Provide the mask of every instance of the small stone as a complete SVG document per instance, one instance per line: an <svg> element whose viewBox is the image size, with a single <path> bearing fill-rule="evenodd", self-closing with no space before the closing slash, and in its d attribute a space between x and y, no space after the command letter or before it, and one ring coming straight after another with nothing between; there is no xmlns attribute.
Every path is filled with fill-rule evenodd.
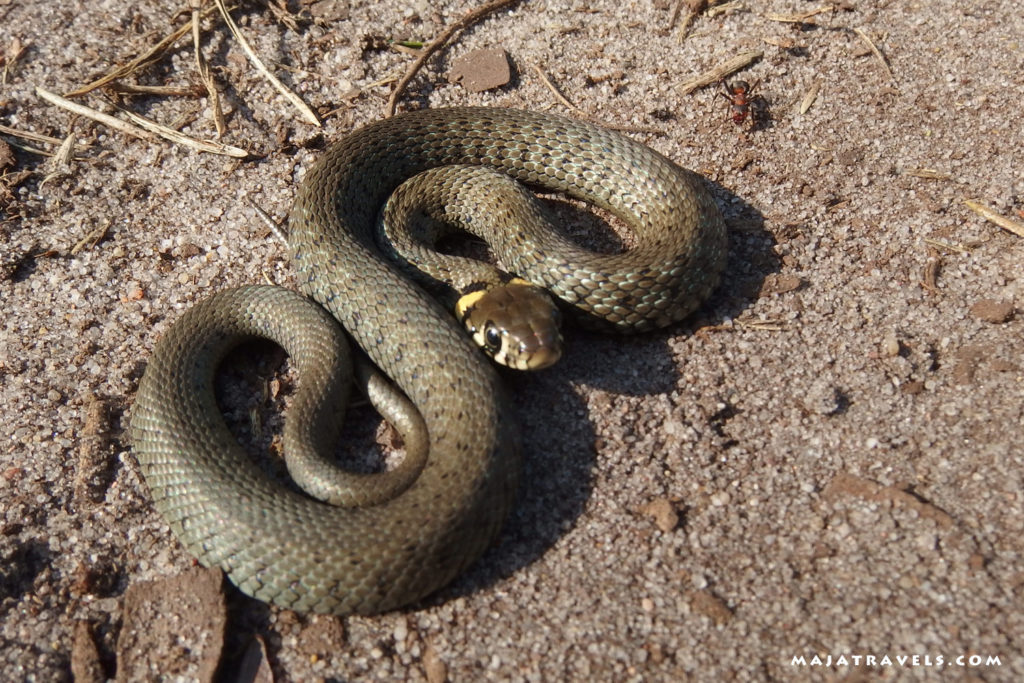
<svg viewBox="0 0 1024 683"><path fill-rule="evenodd" d="M425 648L422 659L422 663L426 680L430 683L444 683L447 679L447 668L436 649L432 645L428 643Z"/></svg>
<svg viewBox="0 0 1024 683"><path fill-rule="evenodd" d="M708 617L717 625L721 625L731 620L733 613L726 603L718 597L707 591L700 590L689 592L690 604L695 611Z"/></svg>
<svg viewBox="0 0 1024 683"><path fill-rule="evenodd" d="M656 526L663 532L666 533L673 531L678 525L679 521L679 516L671 502L666 498L658 498L650 502L641 509L642 513L653 518Z"/></svg>
<svg viewBox="0 0 1024 683"><path fill-rule="evenodd" d="M710 501L713 506L719 507L723 507L729 504L731 497L727 491L720 491L710 495Z"/></svg>
<svg viewBox="0 0 1024 683"><path fill-rule="evenodd" d="M882 356L891 357L895 357L899 355L900 349L900 344L895 334L889 334L882 340L881 347Z"/></svg>

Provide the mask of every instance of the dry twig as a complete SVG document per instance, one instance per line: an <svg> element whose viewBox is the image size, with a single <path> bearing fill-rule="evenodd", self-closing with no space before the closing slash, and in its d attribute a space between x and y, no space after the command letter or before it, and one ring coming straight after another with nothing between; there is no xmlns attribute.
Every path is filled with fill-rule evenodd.
<svg viewBox="0 0 1024 683"><path fill-rule="evenodd" d="M24 131L0 124L0 133L35 142L53 145L61 145L63 141L59 138L28 131Z"/></svg>
<svg viewBox="0 0 1024 683"><path fill-rule="evenodd" d="M207 91L201 86L196 85L188 86L155 86L133 83L125 83L113 82L107 87L110 91L126 95L141 95L163 97L200 97Z"/></svg>
<svg viewBox="0 0 1024 683"><path fill-rule="evenodd" d="M91 249L97 245L106 235L111 225L110 219L108 219L81 238L70 250L70 254L74 255L87 248Z"/></svg>
<svg viewBox="0 0 1024 683"><path fill-rule="evenodd" d="M587 114L566 98L545 73L537 64L530 65L544 84L561 104L567 108L583 116Z"/></svg>
<svg viewBox="0 0 1024 683"><path fill-rule="evenodd" d="M519 1L520 0L492 0L483 6L471 11L444 30L438 38L431 42L421 50L418 57L408 68L396 85L389 98L384 114L385 118L393 116L396 110L397 102L407 86L431 56L441 49L458 31L463 30L469 26L496 11Z"/></svg>
<svg viewBox="0 0 1024 683"><path fill-rule="evenodd" d="M924 243L936 249L940 249L952 252L967 254L971 253L970 249L957 244L953 244L939 240L930 238L923 238Z"/></svg>
<svg viewBox="0 0 1024 683"><path fill-rule="evenodd" d="M127 109L118 108L138 126L172 142L186 146L198 151L239 158L244 158L250 155L247 151L238 147L211 141L197 139L182 133L174 129L151 120Z"/></svg>

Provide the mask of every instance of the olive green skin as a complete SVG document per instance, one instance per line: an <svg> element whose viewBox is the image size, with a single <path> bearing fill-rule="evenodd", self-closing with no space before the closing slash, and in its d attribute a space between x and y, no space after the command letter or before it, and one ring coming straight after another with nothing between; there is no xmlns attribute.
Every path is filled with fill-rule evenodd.
<svg viewBox="0 0 1024 683"><path fill-rule="evenodd" d="M582 307L583 315L625 332L667 325L688 315L717 284L725 259L725 231L721 216L699 178L640 143L590 124L545 114L503 109L462 108L419 111L370 124L329 147L303 180L289 222L289 248L302 292L320 305L280 288L254 287L225 291L184 314L168 331L153 353L132 410L131 429L135 453L156 505L178 537L205 566L220 566L243 592L265 601L291 609L336 614L377 613L414 602L449 582L492 543L512 504L519 474L519 443L505 394L493 369L448 312L382 257L373 237L377 216L388 195L402 182L425 169L452 164L488 165L529 184L563 192L607 208L629 223L637 238L637 248L580 269L559 236L527 243L531 267L558 273L548 285L557 296ZM417 407L428 439L425 458L393 497L347 500L343 508L291 491L262 473L230 435L216 407L211 386L217 362L232 347L253 336L269 337L284 346L298 367L300 382L285 428L285 449L307 454L295 460L306 464L328 449L346 391L335 386L351 375L344 339L334 320ZM321 465L296 464L300 477L317 484ZM527 269L502 255L513 272Z"/></svg>

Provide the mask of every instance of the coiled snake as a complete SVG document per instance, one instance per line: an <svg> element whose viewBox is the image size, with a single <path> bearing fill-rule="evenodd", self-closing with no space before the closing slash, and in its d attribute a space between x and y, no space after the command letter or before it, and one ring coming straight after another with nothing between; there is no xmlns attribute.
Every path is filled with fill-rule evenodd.
<svg viewBox="0 0 1024 683"><path fill-rule="evenodd" d="M497 373L448 312L383 258L373 235L384 200L404 181L425 169L455 164L492 167L524 183L562 192L606 208L627 222L635 234L638 248L581 265L530 236L512 239L525 248L524 256L500 257L514 274L530 280L538 268L555 294L583 308L580 316L628 331L666 325L689 314L717 283L725 255L725 225L700 178L638 142L596 126L551 115L505 109L457 108L419 111L367 125L329 147L303 181L290 218L289 247L301 290L317 303L281 288L247 287L218 294L183 315L164 336L150 360L132 409L131 430L135 452L157 507L182 542L206 566L220 566L242 591L259 599L297 610L340 614L381 612L415 601L449 582L492 543L511 505L519 474L518 438ZM283 345L297 365L300 385L286 419L284 447L298 452L288 469L313 486L332 476L318 454L331 449L346 388L330 388L350 374L344 338L331 316L417 407L429 442L411 446L394 491L360 502L358 489L380 475L354 475L352 501L338 494L339 507L287 489L251 462L225 426L212 393L215 365L228 350L250 336L268 337Z"/></svg>

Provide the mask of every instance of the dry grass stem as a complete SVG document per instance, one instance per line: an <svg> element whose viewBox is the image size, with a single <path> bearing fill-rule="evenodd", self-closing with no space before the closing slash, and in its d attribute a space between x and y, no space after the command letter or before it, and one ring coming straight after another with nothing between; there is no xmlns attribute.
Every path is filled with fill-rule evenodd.
<svg viewBox="0 0 1024 683"><path fill-rule="evenodd" d="M740 0L731 0L727 2L722 2L718 0L711 3L706 12L707 16L710 18L736 11L746 10L746 4Z"/></svg>
<svg viewBox="0 0 1024 683"><path fill-rule="evenodd" d="M45 157L49 157L53 154L51 151L25 144L9 139L5 139L5 141L9 146L31 154L34 154ZM7 177L0 174L0 179Z"/></svg>
<svg viewBox="0 0 1024 683"><path fill-rule="evenodd" d="M321 123L315 112L303 102L301 98L293 92L270 72L245 38L231 17L224 0L214 0L221 13L227 26L255 68L296 108L307 122L319 127Z"/></svg>
<svg viewBox="0 0 1024 683"><path fill-rule="evenodd" d="M950 174L931 169L917 168L919 169L906 169L901 172L905 175L926 179L945 180L950 180L952 176Z"/></svg>
<svg viewBox="0 0 1024 683"><path fill-rule="evenodd" d="M537 64L532 64L531 66L542 82L550 91L561 104L572 111L586 117L586 113L579 108L564 96L554 83L550 79L544 71Z"/></svg>
<svg viewBox="0 0 1024 683"><path fill-rule="evenodd" d="M1024 223L1003 216L974 200L965 200L964 203L972 210L987 220L1002 228L1019 236L1024 237Z"/></svg>
<svg viewBox="0 0 1024 683"><path fill-rule="evenodd" d="M713 84L749 65L763 56L763 51L757 50L740 54L720 64L679 86L680 93L685 95L699 88Z"/></svg>
<svg viewBox="0 0 1024 683"><path fill-rule="evenodd" d="M779 320L754 320L750 321L742 319L736 319L736 323L742 328L759 331L782 331L788 328L786 324Z"/></svg>
<svg viewBox="0 0 1024 683"><path fill-rule="evenodd" d="M136 72L143 67L160 59L166 50L192 30L192 19L174 31L144 53L127 64L116 68L99 79L68 93L66 97L77 97L109 84L114 81ZM216 10L212 6L200 12L200 19L204 18Z"/></svg>
<svg viewBox="0 0 1024 683"><path fill-rule="evenodd" d="M393 116L396 110L398 100L404 92L407 86L429 58L443 47L458 31L462 30L492 13L504 7L514 4L520 0L493 0L476 9L471 11L445 29L438 37L423 48L417 58L407 69L396 85L387 102L384 114L385 118Z"/></svg>
<svg viewBox="0 0 1024 683"><path fill-rule="evenodd" d="M199 86L153 86L140 84L113 82L108 86L107 90L126 95L141 95L163 97L198 97L205 93L205 89Z"/></svg>
<svg viewBox="0 0 1024 683"><path fill-rule="evenodd" d="M153 136L147 131L123 121L113 116L76 103L37 86L34 90L38 96L54 105L103 124L129 135L145 140L152 140Z"/></svg>
<svg viewBox="0 0 1024 683"><path fill-rule="evenodd" d="M861 28L855 28L854 31L866 44L877 59L882 65L892 83L896 84L896 79L886 58L873 42Z"/></svg>
<svg viewBox="0 0 1024 683"><path fill-rule="evenodd" d="M275 19L292 31L296 33L300 33L300 26L296 16L287 10L287 2L284 0L273 0L275 1L265 3L270 12L274 15ZM313 4L312 3L303 1L303 5Z"/></svg>
<svg viewBox="0 0 1024 683"><path fill-rule="evenodd" d="M192 31L194 51L199 77L207 93L218 138L222 137L227 132L227 126L225 121L217 87L215 81L201 50L200 20L199 15L201 0L190 0L192 12Z"/></svg>
<svg viewBox="0 0 1024 683"><path fill-rule="evenodd" d="M29 131L23 131L4 125L0 124L0 133L8 135L22 139L45 144L58 145L62 144L62 139Z"/></svg>
<svg viewBox="0 0 1024 683"><path fill-rule="evenodd" d="M930 238L923 238L924 243L937 249L966 254L970 254L970 249L967 248L960 245L953 244Z"/></svg>
<svg viewBox="0 0 1024 683"><path fill-rule="evenodd" d="M707 8L707 0L677 0L670 19L668 30L671 31L676 27L680 14L684 6L686 7L686 12L682 22L677 33L677 40L680 44L685 41L691 27L699 14Z"/></svg>
<svg viewBox="0 0 1024 683"><path fill-rule="evenodd" d="M111 224L109 219L99 226L88 233L71 248L70 254L74 255L87 248L93 248L104 238L109 230Z"/></svg>
<svg viewBox="0 0 1024 683"><path fill-rule="evenodd" d="M167 126L158 123L125 109L119 109L140 127L176 144L181 144L197 151L210 153L237 158L244 158L250 155L246 150L230 145L194 138Z"/></svg>
<svg viewBox="0 0 1024 683"><path fill-rule="evenodd" d="M364 90L369 90L373 88L391 84L399 80L399 77L395 75L390 75L383 78L368 84L364 86Z"/></svg>
<svg viewBox="0 0 1024 683"><path fill-rule="evenodd" d="M247 151L233 146L195 139L124 109L119 109L137 125L126 122L114 116L89 108L66 99L37 86L36 94L54 105L103 124L127 134L145 140L152 140L154 134L178 144L184 145L196 150L239 158L249 156Z"/></svg>

